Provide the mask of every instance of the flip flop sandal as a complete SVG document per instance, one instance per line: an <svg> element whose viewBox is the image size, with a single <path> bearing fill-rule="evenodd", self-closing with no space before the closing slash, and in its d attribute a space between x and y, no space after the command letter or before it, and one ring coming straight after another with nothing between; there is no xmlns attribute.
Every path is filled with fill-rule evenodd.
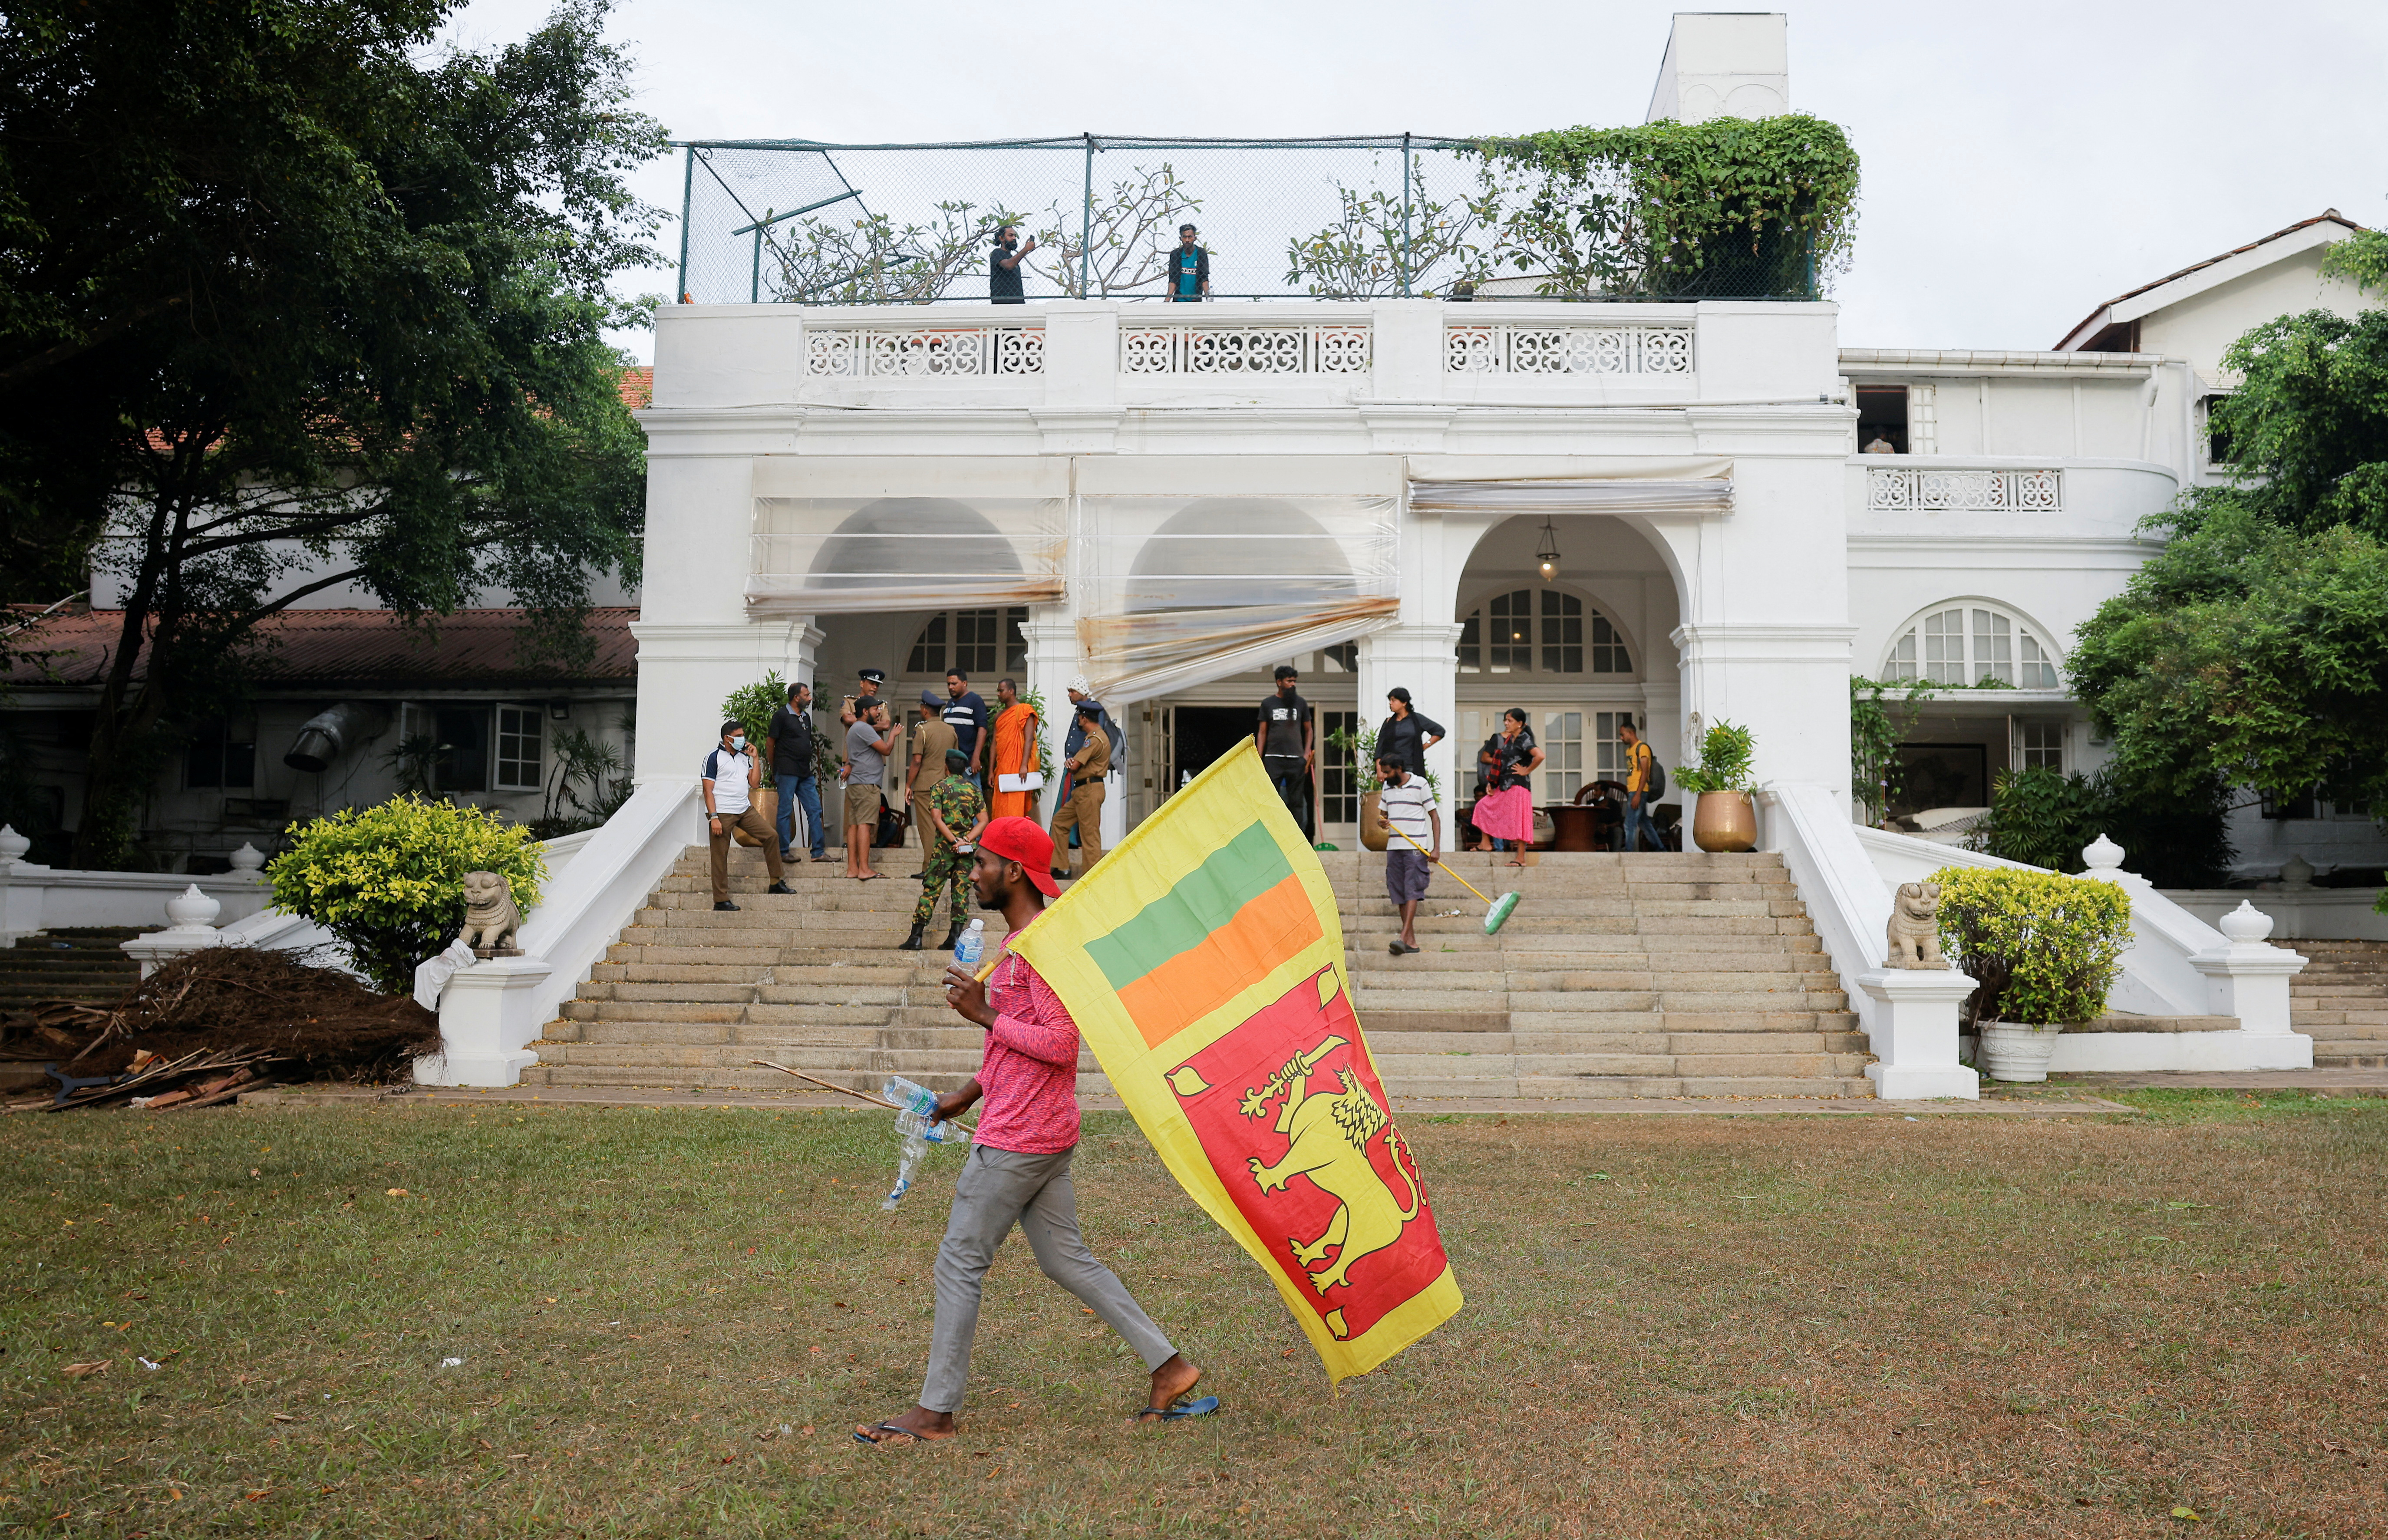
<svg viewBox="0 0 2388 1540"><path fill-rule="evenodd" d="M1147 1406L1139 1409L1137 1415L1139 1422L1148 1418L1156 1418L1164 1423L1218 1412L1222 1404L1216 1395L1207 1395L1189 1403L1162 1408Z"/></svg>
<svg viewBox="0 0 2388 1540"><path fill-rule="evenodd" d="M934 1441L916 1432L883 1420L867 1431L857 1430L851 1434L855 1442L872 1447L901 1447L908 1444L925 1444ZM871 1434L883 1434L887 1436L874 1438Z"/></svg>

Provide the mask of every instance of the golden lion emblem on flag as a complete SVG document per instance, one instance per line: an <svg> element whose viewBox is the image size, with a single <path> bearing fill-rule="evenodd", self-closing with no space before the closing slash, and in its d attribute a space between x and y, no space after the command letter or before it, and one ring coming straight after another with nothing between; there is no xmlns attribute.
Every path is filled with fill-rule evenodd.
<svg viewBox="0 0 2388 1540"><path fill-rule="evenodd" d="M1419 1212L1420 1191L1404 1159L1404 1146L1386 1114L1348 1066L1338 1069L1332 1077L1340 1089L1325 1094L1306 1088L1316 1062L1345 1044L1340 1037L1330 1037L1316 1049L1292 1059L1270 1080L1247 1091L1238 1107L1245 1117L1259 1118L1280 1095L1285 1099L1272 1129L1289 1139L1286 1154L1273 1163L1251 1156L1246 1161L1262 1192L1280 1190L1296 1177L1306 1177L1339 1205L1323 1231L1309 1242L1289 1235L1293 1254L1306 1271L1336 1253L1333 1265L1307 1276L1319 1294L1346 1284L1354 1263L1394 1243ZM1406 1205L1391 1190L1370 1157L1366 1146L1380 1134L1409 1191Z"/></svg>

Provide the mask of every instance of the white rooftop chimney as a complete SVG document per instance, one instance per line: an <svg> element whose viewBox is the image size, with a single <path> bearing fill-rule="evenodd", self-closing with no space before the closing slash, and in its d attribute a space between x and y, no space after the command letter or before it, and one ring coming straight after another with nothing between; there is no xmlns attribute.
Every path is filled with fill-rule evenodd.
<svg viewBox="0 0 2388 1540"><path fill-rule="evenodd" d="M1786 17L1782 13L1676 13L1645 121L1671 119L1691 124L1720 117L1756 119L1788 112Z"/></svg>

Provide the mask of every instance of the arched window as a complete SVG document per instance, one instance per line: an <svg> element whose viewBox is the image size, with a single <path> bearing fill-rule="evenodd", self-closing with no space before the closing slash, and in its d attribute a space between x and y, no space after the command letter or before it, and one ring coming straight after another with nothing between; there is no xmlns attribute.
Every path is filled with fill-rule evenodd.
<svg viewBox="0 0 2388 1540"><path fill-rule="evenodd" d="M1494 594L1463 621L1457 650L1460 673L1629 674L1633 671L1624 639L1607 619L1575 595L1552 588L1528 588Z"/></svg>
<svg viewBox="0 0 2388 1540"><path fill-rule="evenodd" d="M1027 669L1027 650L1022 630L1030 613L1025 605L1004 608L988 607L944 612L932 616L914 643L905 671L908 675L934 677L958 668L975 680L1000 672L1022 674Z"/></svg>
<svg viewBox="0 0 2388 1540"><path fill-rule="evenodd" d="M1994 681L2013 688L2054 690L2062 687L2056 666L2057 653L2015 617L1984 605L1962 604L1925 613L1912 625L1891 647L1881 677L1886 681L1919 681L1929 683L1964 686Z"/></svg>

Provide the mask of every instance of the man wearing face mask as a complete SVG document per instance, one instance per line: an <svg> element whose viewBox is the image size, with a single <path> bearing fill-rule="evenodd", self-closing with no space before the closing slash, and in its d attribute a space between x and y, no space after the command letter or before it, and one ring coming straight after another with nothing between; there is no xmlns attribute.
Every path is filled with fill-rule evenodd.
<svg viewBox="0 0 2388 1540"><path fill-rule="evenodd" d="M777 827L753 806L753 792L760 786L760 757L749 751L745 727L735 719L722 723L718 746L703 760L701 790L708 816L711 885L715 910L735 910L740 907L730 901L728 859L733 829L743 828L763 848L771 880L768 892L785 895L794 891L785 885Z"/></svg>

